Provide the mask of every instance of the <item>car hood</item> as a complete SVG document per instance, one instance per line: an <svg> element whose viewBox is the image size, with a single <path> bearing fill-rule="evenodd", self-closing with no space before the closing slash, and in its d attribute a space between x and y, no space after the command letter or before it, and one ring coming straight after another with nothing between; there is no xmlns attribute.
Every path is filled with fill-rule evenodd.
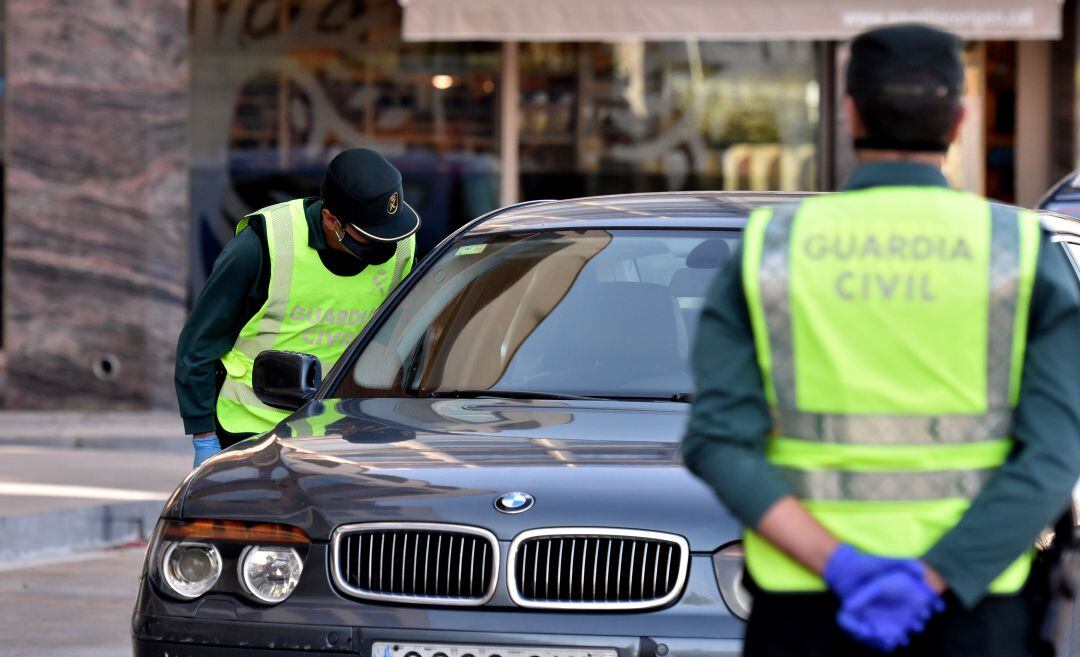
<svg viewBox="0 0 1080 657"><path fill-rule="evenodd" d="M504 541L529 528L558 526L639 528L685 535L694 550L711 550L738 537L739 527L706 486L682 466L678 447L689 409L687 404L652 402L383 399L314 401L265 437L243 442L215 457L193 473L166 511L177 517L279 522L298 526L316 540L325 539L338 525L356 522L415 521L466 524L488 528ZM504 514L493 505L500 495L518 490L535 496L535 506L522 514Z"/></svg>

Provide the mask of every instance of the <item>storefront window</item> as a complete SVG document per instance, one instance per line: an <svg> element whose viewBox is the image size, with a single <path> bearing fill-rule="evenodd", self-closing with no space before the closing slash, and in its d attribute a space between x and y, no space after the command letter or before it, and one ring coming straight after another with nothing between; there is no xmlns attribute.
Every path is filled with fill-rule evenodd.
<svg viewBox="0 0 1080 657"><path fill-rule="evenodd" d="M947 154L944 170L951 184L955 187L979 194L988 194L996 198L1000 187L994 184L988 185L988 178L992 178L995 183L1007 182L1011 185L1013 175L1002 176L1000 171L992 177L987 165L995 164L1011 166L1011 140L999 138L994 145L999 149L988 153L988 140L995 131L995 127L1006 122L996 119L997 109L1012 108L1013 99L1006 106L995 102L993 106L987 101L987 55L986 44L982 42L967 42L964 49L965 80L963 101L965 112L965 117L956 140L951 146Z"/></svg>
<svg viewBox="0 0 1080 657"><path fill-rule="evenodd" d="M521 53L520 134L521 189L523 198L561 198L578 195L692 189L809 190L817 189L817 134L819 103L815 46L809 43L726 43L689 41L683 42L592 44L523 44Z"/></svg>
<svg viewBox="0 0 1080 657"><path fill-rule="evenodd" d="M400 39L401 13L397 0L192 0L193 169L192 174L192 288L197 292L239 217L252 210L289 198L316 194L327 161L343 148L364 146L377 149L403 172L406 200L420 213L424 222L418 246L423 253L459 224L497 206L499 190L497 92L500 61L498 44L406 44Z"/></svg>
<svg viewBox="0 0 1080 657"><path fill-rule="evenodd" d="M500 196L500 135L517 135L518 148L507 142L508 157L517 154L518 185L522 200L613 193L687 189L816 190L819 95L816 46L810 43L631 42L520 44L518 69L503 77L500 43L404 43L401 38L401 9L397 0L192 0L192 221L192 292L197 292L240 216L271 203L316 193L326 162L344 147L367 146L383 152L404 174L406 199L424 218L419 247L422 254L458 225L497 206ZM503 132L500 99L505 92L518 103ZM501 90L502 80L517 80L516 88Z"/></svg>

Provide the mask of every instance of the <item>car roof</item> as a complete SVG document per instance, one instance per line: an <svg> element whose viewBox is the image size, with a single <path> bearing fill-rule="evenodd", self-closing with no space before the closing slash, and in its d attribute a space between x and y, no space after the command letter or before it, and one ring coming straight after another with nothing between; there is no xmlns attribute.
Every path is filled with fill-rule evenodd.
<svg viewBox="0 0 1080 657"><path fill-rule="evenodd" d="M1039 201L1036 207L1041 208L1052 202L1064 202L1080 200L1080 170L1076 170L1065 176L1055 183Z"/></svg>
<svg viewBox="0 0 1080 657"><path fill-rule="evenodd" d="M754 192L701 191L697 192L664 192L597 196L559 200L529 201L498 210L479 219L466 230L470 235L542 230L595 228L741 228L753 209L798 201L819 194L815 192ZM1058 240L1080 241L1080 219L1053 211L1038 210L1044 229L1055 234Z"/></svg>
<svg viewBox="0 0 1080 657"><path fill-rule="evenodd" d="M479 220L468 230L468 234L482 234L539 230L592 228L741 228L754 208L796 201L814 195L810 193L761 192L703 192L668 192L599 196L561 200L525 202L493 213Z"/></svg>

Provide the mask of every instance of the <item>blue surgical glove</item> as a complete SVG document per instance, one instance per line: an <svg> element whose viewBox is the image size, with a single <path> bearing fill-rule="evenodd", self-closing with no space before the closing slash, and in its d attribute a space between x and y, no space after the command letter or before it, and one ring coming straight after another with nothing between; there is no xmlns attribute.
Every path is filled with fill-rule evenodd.
<svg viewBox="0 0 1080 657"><path fill-rule="evenodd" d="M192 440L195 452L194 459L193 468L197 468L206 460L221 451L221 445L215 433L210 435L201 437L193 437Z"/></svg>
<svg viewBox="0 0 1080 657"><path fill-rule="evenodd" d="M932 615L944 609L944 601L929 587L922 574L914 575L907 570L893 570L873 578L859 587L844 600L837 618L838 624L856 640L883 652L891 652L898 647L907 645L911 634L921 632Z"/></svg>
<svg viewBox="0 0 1080 657"><path fill-rule="evenodd" d="M843 603L862 585L873 578L894 571L906 572L915 577L923 577L923 567L917 560L882 557L864 553L848 544L842 544L831 556L824 569L823 577L827 584L839 597Z"/></svg>

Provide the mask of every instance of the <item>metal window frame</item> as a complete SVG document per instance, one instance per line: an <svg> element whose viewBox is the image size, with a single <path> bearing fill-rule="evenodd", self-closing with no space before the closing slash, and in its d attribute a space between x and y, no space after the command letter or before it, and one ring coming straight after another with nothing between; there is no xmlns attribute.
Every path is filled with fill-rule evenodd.
<svg viewBox="0 0 1080 657"><path fill-rule="evenodd" d="M495 593L499 579L500 567L500 547L497 537L489 530L473 526L452 524L416 522L374 522L343 525L335 529L331 536L330 570L334 586L346 595L365 600L435 606L466 606L471 607L482 606L491 600ZM346 582L341 574L340 555L341 540L345 535L361 534L387 530L396 531L418 531L449 532L473 535L486 540L492 551L492 562L490 579L482 597L422 596L406 594L380 593L353 587Z"/></svg>
<svg viewBox="0 0 1080 657"><path fill-rule="evenodd" d="M527 530L515 536L508 551L506 570L506 582L510 598L519 607L532 609L616 611L643 610L664 607L681 597L688 578L690 558L689 542L682 536L663 532L607 527L555 527ZM628 602L559 602L540 601L524 598L519 591L516 572L517 553L524 541L539 537L588 538L622 538L664 541L676 544L680 551L675 583L670 593L661 598L646 601Z"/></svg>

